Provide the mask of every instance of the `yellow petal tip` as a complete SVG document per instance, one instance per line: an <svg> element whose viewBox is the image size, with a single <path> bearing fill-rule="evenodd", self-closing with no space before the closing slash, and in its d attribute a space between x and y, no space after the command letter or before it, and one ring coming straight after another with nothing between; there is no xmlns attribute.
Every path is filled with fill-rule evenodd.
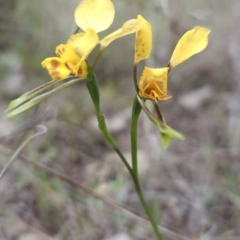
<svg viewBox="0 0 240 240"><path fill-rule="evenodd" d="M82 30L86 31L86 29L91 28L95 30L95 32L100 32L108 28L112 23L114 18L115 12L114 6L111 0L83 0L78 6L75 11L75 20L77 24Z"/></svg>
<svg viewBox="0 0 240 240"><path fill-rule="evenodd" d="M181 63L185 61L194 55L202 51L207 47L208 43L208 36L211 31L207 28L200 26L196 26L191 30L187 31L181 38L178 42L175 48L171 58L170 61L170 67L174 67Z"/></svg>

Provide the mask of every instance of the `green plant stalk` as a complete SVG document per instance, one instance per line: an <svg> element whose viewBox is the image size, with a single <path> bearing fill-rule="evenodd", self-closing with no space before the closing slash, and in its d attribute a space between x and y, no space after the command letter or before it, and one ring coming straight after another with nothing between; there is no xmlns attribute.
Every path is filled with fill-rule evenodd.
<svg viewBox="0 0 240 240"><path fill-rule="evenodd" d="M134 85L135 87L136 92L138 93L139 90L137 80L137 64L135 64L133 70Z"/></svg>
<svg viewBox="0 0 240 240"><path fill-rule="evenodd" d="M143 208L152 226L156 236L158 240L164 240L163 236L160 231L151 212L146 202L143 194L139 183L138 178L133 178L135 184L135 188L137 192L139 198Z"/></svg>
<svg viewBox="0 0 240 240"><path fill-rule="evenodd" d="M132 109L131 127L131 148L132 164L132 168L135 175L136 176L138 177L138 169L137 152L137 131L138 119L140 114L142 110L142 108L138 101L137 96L135 96Z"/></svg>
<svg viewBox="0 0 240 240"><path fill-rule="evenodd" d="M132 141L134 141L135 150L133 150L132 156L133 156L136 162L134 163L135 165L134 169L135 167L136 174L134 171L131 167L122 153L119 149L117 145L109 132L107 126L105 122L105 119L103 114L101 114L100 107L100 99L99 90L96 79L94 74L92 73L89 77L89 81L86 82L86 84L93 102L95 109L96 115L98 122L98 126L101 131L109 144L112 148L118 155L128 170L133 180L135 187L137 193L142 206L152 226L156 236L158 240L163 240L163 237L152 215L146 202L143 194L141 188L138 178L137 168L137 125L138 117L140 113L141 112L141 108L136 96L134 103L139 105L140 106L136 105L136 106L139 112L138 116L136 115L133 120L132 125L135 121L136 125L134 128L133 126L133 132L131 132L132 137Z"/></svg>
<svg viewBox="0 0 240 240"><path fill-rule="evenodd" d="M101 113L100 108L100 97L98 87L98 85L94 74L93 74L89 77L89 81L86 82L86 84L93 102L94 103L95 111L98 123L98 126L102 133L106 139L108 143L120 157L124 164L127 168L129 172L132 171L131 167L120 150L118 149L117 145L109 132L105 121L104 115Z"/></svg>
<svg viewBox="0 0 240 240"><path fill-rule="evenodd" d="M131 130L131 144L132 164L132 169L133 173L132 177L134 181L135 187L136 190L141 203L149 220L150 221L156 236L158 240L163 240L163 237L159 229L151 212L146 202L143 194L141 188L139 181L138 173L137 146L137 129L139 116L142 110L142 108L138 100L138 96L135 96L132 109Z"/></svg>
<svg viewBox="0 0 240 240"><path fill-rule="evenodd" d="M91 74L93 74L93 72L97 64L105 49L104 47L100 45L100 47L97 54L91 67L90 75Z"/></svg>

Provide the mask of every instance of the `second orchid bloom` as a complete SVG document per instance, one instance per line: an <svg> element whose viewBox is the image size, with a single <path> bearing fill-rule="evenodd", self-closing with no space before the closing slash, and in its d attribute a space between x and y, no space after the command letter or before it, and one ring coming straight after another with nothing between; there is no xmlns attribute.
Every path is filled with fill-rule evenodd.
<svg viewBox="0 0 240 240"><path fill-rule="evenodd" d="M177 44L167 67L163 68L153 68L145 67L143 71L138 84L136 82L136 75L135 78L135 84L138 91L139 96L145 99L154 100L166 100L172 97L167 94L167 88L168 74L171 69L181 63L188 59L192 56L200 52L206 48L208 44L208 37L210 30L204 27L196 26L191 30L186 32L181 38ZM152 45L152 36L151 25L145 20L140 16L139 16L142 20L144 22L144 26L136 33L135 52L135 70L138 63L142 60L146 59L150 56Z"/></svg>

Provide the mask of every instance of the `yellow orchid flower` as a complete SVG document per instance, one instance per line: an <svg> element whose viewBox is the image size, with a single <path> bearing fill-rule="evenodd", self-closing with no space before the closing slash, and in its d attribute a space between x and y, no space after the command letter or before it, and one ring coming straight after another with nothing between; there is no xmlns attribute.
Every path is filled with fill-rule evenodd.
<svg viewBox="0 0 240 240"><path fill-rule="evenodd" d="M61 44L57 46L55 52L58 57L53 57L47 58L43 61L42 62L42 67L46 69L53 80L62 80L66 78L70 75L72 75L77 76L82 78L86 78L88 73L88 67L83 56L78 53L74 50L73 46L71 43L71 37L66 44Z"/></svg>
<svg viewBox="0 0 240 240"><path fill-rule="evenodd" d="M157 69L145 67L142 73L138 86L138 92L139 96L146 99L155 100L166 100L170 98L167 94L167 88L168 74L171 69L172 68L185 61L194 55L202 51L207 47L208 43L208 37L210 30L204 27L196 26L191 30L186 32L181 38L177 44L174 50L168 66L164 68L157 68ZM150 54L152 41L152 37L151 26L146 20L142 19L140 20L145 23L140 30L138 30L136 34L135 49L135 67L141 61L148 58Z"/></svg>
<svg viewBox="0 0 240 240"><path fill-rule="evenodd" d="M101 49L94 62L95 67L96 62L104 49L113 41L128 34L134 33L142 27L142 21L135 19L130 20L124 23L122 27L104 38L100 41L97 33L107 29L112 24L115 13L114 6L111 0L83 0L75 10L75 20L79 28L81 28L84 32L72 35L66 44L60 44L56 49L56 53L58 57L53 57L45 59L42 63L43 66L54 80L62 80L71 74L82 78L86 78L88 74L88 67L86 60L89 55L98 43L99 45L100 43Z"/></svg>

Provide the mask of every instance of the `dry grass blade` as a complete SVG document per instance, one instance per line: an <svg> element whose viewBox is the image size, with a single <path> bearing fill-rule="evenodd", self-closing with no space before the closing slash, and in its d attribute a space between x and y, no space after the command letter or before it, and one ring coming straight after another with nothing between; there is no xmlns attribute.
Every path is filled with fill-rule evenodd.
<svg viewBox="0 0 240 240"><path fill-rule="evenodd" d="M30 136L15 150L10 158L3 168L0 173L0 180L7 169L11 164L18 156L18 155L25 145L33 139L38 136L47 132L47 128L43 125L37 125L36 128L38 131L38 132Z"/></svg>

